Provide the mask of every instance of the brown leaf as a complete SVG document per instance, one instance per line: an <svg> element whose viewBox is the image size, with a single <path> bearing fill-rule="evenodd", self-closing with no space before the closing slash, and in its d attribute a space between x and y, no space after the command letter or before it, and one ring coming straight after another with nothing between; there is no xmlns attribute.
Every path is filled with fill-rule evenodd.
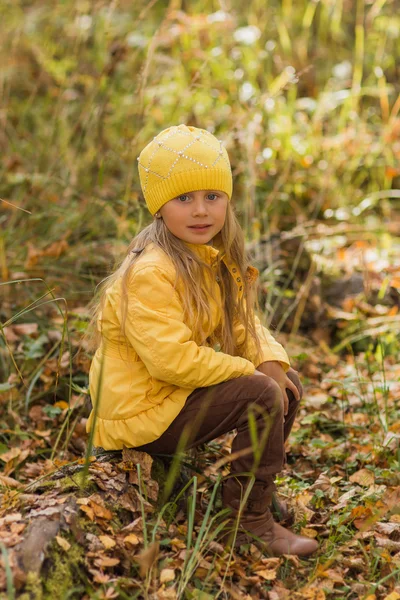
<svg viewBox="0 0 400 600"><path fill-rule="evenodd" d="M112 512L106 508L92 501L91 500L90 505L93 510L95 516L102 519L110 520L114 517L113 516Z"/></svg>
<svg viewBox="0 0 400 600"><path fill-rule="evenodd" d="M362 486L369 487L375 483L375 478L373 473L371 470L362 468L349 477L349 481L353 483L357 483Z"/></svg>
<svg viewBox="0 0 400 600"><path fill-rule="evenodd" d="M12 448L7 452L0 454L0 460L1 460L6 463L9 462L17 457L21 454L21 449L16 447Z"/></svg>
<svg viewBox="0 0 400 600"><path fill-rule="evenodd" d="M5 525L13 523L21 520L22 518L22 514L20 513L13 513L0 518L0 528L1 528Z"/></svg>
<svg viewBox="0 0 400 600"><path fill-rule="evenodd" d="M29 336L37 334L38 330L38 323L24 323L26 324L11 325L7 327L3 328L3 331L7 340L9 343L17 341L24 335Z"/></svg>
<svg viewBox="0 0 400 600"><path fill-rule="evenodd" d="M104 557L97 558L94 562L95 565L100 568L112 567L118 565L121 561L117 558L113 558L104 556Z"/></svg>
<svg viewBox="0 0 400 600"><path fill-rule="evenodd" d="M0 474L0 485L2 485L6 487L20 489L24 487L25 486L13 478L6 476Z"/></svg>
<svg viewBox="0 0 400 600"><path fill-rule="evenodd" d="M147 549L143 550L137 557L136 555L134 559L140 566L140 575L144 578L152 567L158 558L159 554L159 542L154 542L149 545Z"/></svg>
<svg viewBox="0 0 400 600"><path fill-rule="evenodd" d="M137 472L137 464L139 464L141 469L141 474L143 481L148 481L151 477L151 471L153 460L149 454L130 448L125 448L124 446L122 453L122 469L133 471L130 474L130 483L137 484L139 483Z"/></svg>
<svg viewBox="0 0 400 600"><path fill-rule="evenodd" d="M372 523L373 513L371 508L362 506L359 506L352 509L350 516L354 520L354 524L356 528L364 531L368 529Z"/></svg>
<svg viewBox="0 0 400 600"><path fill-rule="evenodd" d="M25 268L29 269L37 264L39 258L46 257L51 257L58 258L62 254L66 252L69 247L68 243L65 239L54 242L44 249L35 248L32 244L28 243L28 254L27 258L25 262Z"/></svg>

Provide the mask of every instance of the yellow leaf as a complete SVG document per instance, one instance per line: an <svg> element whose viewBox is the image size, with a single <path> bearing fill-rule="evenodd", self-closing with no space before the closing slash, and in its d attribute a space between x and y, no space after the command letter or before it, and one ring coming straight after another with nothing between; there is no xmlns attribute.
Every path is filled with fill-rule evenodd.
<svg viewBox="0 0 400 600"><path fill-rule="evenodd" d="M315 529L304 527L301 530L301 535L305 536L309 538L316 538L318 534L318 533Z"/></svg>
<svg viewBox="0 0 400 600"><path fill-rule="evenodd" d="M160 583L166 583L174 580L175 578L175 570L173 569L166 568L161 570L160 577Z"/></svg>
<svg viewBox="0 0 400 600"><path fill-rule="evenodd" d="M49 430L35 430L34 432L37 436L42 437L48 437L51 433L51 429L47 429Z"/></svg>
<svg viewBox="0 0 400 600"><path fill-rule="evenodd" d="M88 518L92 521L94 520L94 513L93 509L89 506L82 505L81 504L80 509L87 514Z"/></svg>
<svg viewBox="0 0 400 600"><path fill-rule="evenodd" d="M133 533L131 533L124 538L124 543L128 543L132 545L138 545L140 542L139 538Z"/></svg>
<svg viewBox="0 0 400 600"><path fill-rule="evenodd" d="M277 575L276 569L262 569L264 570L256 571L256 575L260 577L265 580L270 581L276 579Z"/></svg>
<svg viewBox="0 0 400 600"><path fill-rule="evenodd" d="M400 514L395 514L391 516L389 520L391 521L389 522L400 523Z"/></svg>
<svg viewBox="0 0 400 600"><path fill-rule="evenodd" d="M57 535L56 538L56 540L59 545L64 551L68 551L70 549L71 545L66 539L62 537Z"/></svg>
<svg viewBox="0 0 400 600"><path fill-rule="evenodd" d="M104 568L105 567L112 567L118 565L120 562L120 560L116 558L106 557L100 557L94 561L96 566Z"/></svg>
<svg viewBox="0 0 400 600"><path fill-rule="evenodd" d="M394 591L389 594L390 595L384 596L386 597L382 600L399 600L400 598L400 594L398 592Z"/></svg>
<svg viewBox="0 0 400 600"><path fill-rule="evenodd" d="M90 505L96 517L103 519L110 520L114 517L110 510L91 500ZM83 507L80 508L83 509Z"/></svg>
<svg viewBox="0 0 400 600"><path fill-rule="evenodd" d="M368 487L374 484L375 482L374 474L370 470L366 469L361 469L349 477L349 481L353 483L357 483L363 486Z"/></svg>
<svg viewBox="0 0 400 600"><path fill-rule="evenodd" d="M69 408L69 404L67 402L63 401L58 401L53 405L56 407L60 408L62 410L68 409Z"/></svg>
<svg viewBox="0 0 400 600"><path fill-rule="evenodd" d="M110 549L114 547L115 547L116 543L115 540L110 537L105 535L101 535L100 537L99 535L99 539L103 545L106 549Z"/></svg>

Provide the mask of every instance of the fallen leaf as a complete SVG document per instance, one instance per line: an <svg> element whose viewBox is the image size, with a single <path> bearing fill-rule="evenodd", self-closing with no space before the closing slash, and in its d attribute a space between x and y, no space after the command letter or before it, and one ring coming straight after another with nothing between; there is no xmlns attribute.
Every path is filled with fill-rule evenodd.
<svg viewBox="0 0 400 600"><path fill-rule="evenodd" d="M48 437L51 433L51 429L47 429L49 430L40 431L42 430L35 430L34 432L37 436L42 437Z"/></svg>
<svg viewBox="0 0 400 600"><path fill-rule="evenodd" d="M7 452L0 454L0 458L3 462L7 463L19 456L20 456L21 452L20 448L15 447L13 448L12 448Z"/></svg>
<svg viewBox="0 0 400 600"><path fill-rule="evenodd" d="M94 521L94 513L93 509L89 506L84 505L80 505L80 509L87 514L88 518L92 521Z"/></svg>
<svg viewBox="0 0 400 600"><path fill-rule="evenodd" d="M8 476L0 475L0 485L2 485L6 487L20 489L24 487L25 486L13 478Z"/></svg>
<svg viewBox="0 0 400 600"><path fill-rule="evenodd" d="M58 544L64 551L68 551L70 549L71 545L66 539L60 536L56 535L56 540Z"/></svg>
<svg viewBox="0 0 400 600"><path fill-rule="evenodd" d="M135 484L139 484L139 480L137 470L137 464L140 465L142 481L147 481L151 480L151 471L153 460L149 454L130 448L125 448L124 446L122 453L122 459L121 468L125 470L131 471L129 475L129 482Z"/></svg>
<svg viewBox="0 0 400 600"><path fill-rule="evenodd" d="M56 407L60 408L62 410L68 409L69 408L69 404L65 401L58 401L53 405Z"/></svg>
<svg viewBox="0 0 400 600"><path fill-rule="evenodd" d="M13 523L21 520L22 518L22 514L20 513L13 513L0 518L0 528L4 526L5 525Z"/></svg>
<svg viewBox="0 0 400 600"><path fill-rule="evenodd" d="M365 531L370 528L370 526L372 523L373 513L371 508L362 506L358 506L353 508L350 515L350 518L354 519L354 524L356 528Z"/></svg>
<svg viewBox="0 0 400 600"><path fill-rule="evenodd" d="M175 569L166 568L161 570L160 577L160 583L166 583L174 580L175 578Z"/></svg>
<svg viewBox="0 0 400 600"><path fill-rule="evenodd" d="M91 500L90 505L93 510L95 516L102 519L110 520L114 517L113 516L112 512L106 508L100 505L93 501L92 502Z"/></svg>
<svg viewBox="0 0 400 600"><path fill-rule="evenodd" d="M38 332L38 323L26 323L24 324L13 325L3 328L3 331L8 342L13 342L18 340L22 335L30 336Z"/></svg>
<svg viewBox="0 0 400 600"><path fill-rule="evenodd" d="M105 535L101 535L100 537L99 535L99 539L103 545L106 549L110 549L116 546L116 544L115 540L110 537Z"/></svg>
<svg viewBox="0 0 400 600"><path fill-rule="evenodd" d="M264 569L256 572L257 575L263 579L267 581L271 581L276 579L277 575L277 573L276 569Z"/></svg>
<svg viewBox="0 0 400 600"><path fill-rule="evenodd" d="M363 468L353 474L349 477L349 481L353 483L357 483L363 486L368 487L374 484L375 478L373 472L370 470Z"/></svg>
<svg viewBox="0 0 400 600"><path fill-rule="evenodd" d="M304 527L302 528L301 529L301 535L305 536L309 538L315 538L318 536L318 532L315 529Z"/></svg>
<svg viewBox="0 0 400 600"><path fill-rule="evenodd" d="M128 543L135 546L136 544L137 546L140 542L139 538L133 533L131 534L130 534L124 538L124 543Z"/></svg>
<svg viewBox="0 0 400 600"><path fill-rule="evenodd" d="M97 567L101 568L112 567L117 565L121 562L118 558L104 557L106 556L98 558L94 561L94 562Z"/></svg>
<svg viewBox="0 0 400 600"><path fill-rule="evenodd" d="M140 566L140 573L141 577L145 577L148 572L156 561L159 555L159 542L154 542L149 545L147 549L143 550L137 557L136 555L134 559Z"/></svg>

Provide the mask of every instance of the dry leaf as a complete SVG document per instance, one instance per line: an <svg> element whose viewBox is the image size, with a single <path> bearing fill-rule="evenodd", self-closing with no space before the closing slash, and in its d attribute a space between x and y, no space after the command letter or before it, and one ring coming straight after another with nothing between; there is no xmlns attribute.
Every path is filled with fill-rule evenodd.
<svg viewBox="0 0 400 600"><path fill-rule="evenodd" d="M124 446L122 453L122 463L121 465L123 469L131 471L129 479L129 483L138 484L139 482L137 471L137 464L139 464L141 469L141 476L143 481L147 481L151 479L151 471L153 460L149 454L130 448L125 448Z"/></svg>
<svg viewBox="0 0 400 600"><path fill-rule="evenodd" d="M161 584L169 582L174 580L175 578L175 569L166 568L161 570L160 577L160 582Z"/></svg>
<svg viewBox="0 0 400 600"><path fill-rule="evenodd" d="M7 463L19 456L20 456L21 452L20 448L15 447L13 448L12 448L7 452L0 454L0 458L3 462Z"/></svg>
<svg viewBox="0 0 400 600"><path fill-rule="evenodd" d="M0 485L11 488L21 489L25 486L13 478L8 476L0 475Z"/></svg>
<svg viewBox="0 0 400 600"><path fill-rule="evenodd" d="M277 572L276 569L262 569L264 570L257 571L256 574L263 579L269 581L275 580L277 576Z"/></svg>
<svg viewBox="0 0 400 600"><path fill-rule="evenodd" d="M1 528L5 525L20 521L22 518L22 514L20 513L13 513L0 518L0 528Z"/></svg>
<svg viewBox="0 0 400 600"><path fill-rule="evenodd" d="M371 508L362 506L359 506L352 509L350 516L354 521L355 528L364 530L369 529L369 527L372 523L373 513Z"/></svg>
<svg viewBox="0 0 400 600"><path fill-rule="evenodd" d="M151 544L137 556L133 559L140 565L140 573L141 577L145 577L148 572L156 561L158 557L159 553L159 542L155 542Z"/></svg>
<svg viewBox="0 0 400 600"><path fill-rule="evenodd" d="M93 509L89 506L84 505L80 505L80 509L87 514L88 518L92 521L94 521L94 513Z"/></svg>
<svg viewBox="0 0 400 600"><path fill-rule="evenodd" d="M302 528L301 529L301 535L305 536L309 538L315 538L318 536L318 532L315 529L304 527Z"/></svg>
<svg viewBox="0 0 400 600"><path fill-rule="evenodd" d="M70 549L71 545L66 539L60 536L56 535L56 540L58 544L64 551L68 551Z"/></svg>
<svg viewBox="0 0 400 600"><path fill-rule="evenodd" d="M131 534L130 534L124 538L124 543L128 543L135 546L139 544L140 542L139 538L133 533Z"/></svg>
<svg viewBox="0 0 400 600"><path fill-rule="evenodd" d="M13 325L3 328L3 331L8 342L13 342L19 340L22 335L30 336L34 334L37 334L38 330L38 323L26 323L24 324Z"/></svg>
<svg viewBox="0 0 400 600"><path fill-rule="evenodd" d="M121 562L118 558L114 558L103 556L105 557L100 557L94 561L95 565L100 568L112 567L117 565Z"/></svg>
<svg viewBox="0 0 400 600"><path fill-rule="evenodd" d="M53 405L56 407L60 408L62 410L68 409L69 408L69 404L65 401L58 401Z"/></svg>
<svg viewBox="0 0 400 600"><path fill-rule="evenodd" d="M353 474L349 477L349 481L353 483L357 483L360 485L367 487L374 485L375 479L373 472L371 470L363 468Z"/></svg>
<svg viewBox="0 0 400 600"><path fill-rule="evenodd" d="M91 500L90 505L93 510L95 516L102 519L110 520L114 517L110 510L100 505L93 501L92 502Z"/></svg>
<svg viewBox="0 0 400 600"><path fill-rule="evenodd" d="M34 432L37 436L42 437L48 437L51 433L51 429L47 429L49 430L40 431L42 430L35 430Z"/></svg>
<svg viewBox="0 0 400 600"><path fill-rule="evenodd" d="M116 546L116 544L115 540L110 537L105 535L101 535L100 537L99 535L99 539L103 545L106 549L110 549Z"/></svg>

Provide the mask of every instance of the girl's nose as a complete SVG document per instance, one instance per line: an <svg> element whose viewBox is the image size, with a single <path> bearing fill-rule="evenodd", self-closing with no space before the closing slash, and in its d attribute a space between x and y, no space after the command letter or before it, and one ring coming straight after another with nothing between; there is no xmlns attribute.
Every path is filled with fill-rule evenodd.
<svg viewBox="0 0 400 600"><path fill-rule="evenodd" d="M205 214L207 213L207 209L206 205L202 202L201 202L194 205L193 214Z"/></svg>

